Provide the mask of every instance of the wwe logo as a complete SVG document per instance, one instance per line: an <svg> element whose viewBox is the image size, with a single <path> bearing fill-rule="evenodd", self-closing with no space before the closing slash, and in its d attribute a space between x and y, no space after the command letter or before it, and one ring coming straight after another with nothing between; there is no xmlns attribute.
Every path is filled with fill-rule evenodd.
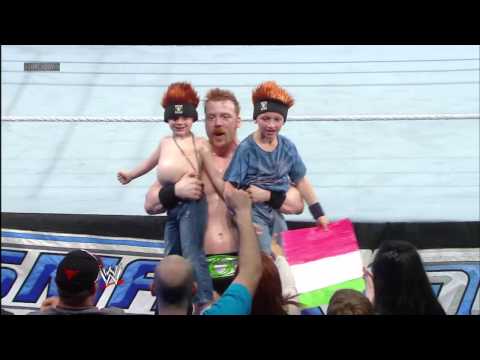
<svg viewBox="0 0 480 360"><path fill-rule="evenodd" d="M124 283L123 279L120 279L120 276L122 268L119 264L115 266L106 268L101 266L100 270L100 274L104 282L104 286L105 288L111 285L120 285Z"/></svg>
<svg viewBox="0 0 480 360"><path fill-rule="evenodd" d="M267 109L267 101L264 101L260 102L260 111L266 111Z"/></svg>
<svg viewBox="0 0 480 360"><path fill-rule="evenodd" d="M175 107L175 114L182 114L183 112L183 105L174 105Z"/></svg>

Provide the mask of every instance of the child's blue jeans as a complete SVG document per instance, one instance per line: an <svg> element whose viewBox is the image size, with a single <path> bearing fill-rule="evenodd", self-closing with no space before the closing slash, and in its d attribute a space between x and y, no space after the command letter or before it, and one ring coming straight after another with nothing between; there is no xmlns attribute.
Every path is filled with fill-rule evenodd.
<svg viewBox="0 0 480 360"><path fill-rule="evenodd" d="M198 285L198 290L193 299L193 304L203 304L212 300L213 294L213 284L209 273L208 266L203 246L205 228L206 224L207 208L206 200L204 198L197 201L182 201L174 208L168 211L164 234L165 244L165 256L174 254L182 256L191 262L194 270L195 279Z"/></svg>

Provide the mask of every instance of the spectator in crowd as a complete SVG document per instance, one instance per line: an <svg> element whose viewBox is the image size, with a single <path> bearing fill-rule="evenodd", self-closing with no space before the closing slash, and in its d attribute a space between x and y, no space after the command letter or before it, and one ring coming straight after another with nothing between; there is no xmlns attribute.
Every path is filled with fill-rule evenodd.
<svg viewBox="0 0 480 360"><path fill-rule="evenodd" d="M59 297L48 298L42 305L42 309L28 314L31 315L102 315L120 315L124 314L124 310L117 308L104 308L100 309L93 305L97 288L97 280L99 273L101 264L95 256L84 250L75 250L68 253L60 263L57 269L55 279L58 289Z"/></svg>
<svg viewBox="0 0 480 360"><path fill-rule="evenodd" d="M282 293L284 307L289 315L300 315L301 313L300 305L298 302L298 295L293 274L284 254L283 248L279 245L278 241L280 238L279 234L274 233L271 246L272 252L272 256L280 278Z"/></svg>
<svg viewBox="0 0 480 360"><path fill-rule="evenodd" d="M275 234L272 243L272 255L271 257L262 252L261 257L263 268L262 275L255 294L253 298L251 315L300 315L299 303L296 300L297 293L293 276L290 267L283 254L283 250L277 241L277 234ZM220 290L217 294L224 294Z"/></svg>
<svg viewBox="0 0 480 360"><path fill-rule="evenodd" d="M355 290L349 289L342 289L336 291L330 300L327 311L327 315L373 315L373 307L367 297L360 292Z"/></svg>
<svg viewBox="0 0 480 360"><path fill-rule="evenodd" d="M252 309L251 315L288 315L290 310L292 314L299 314L298 308L296 307L297 303L285 296L282 290L282 282L281 282L279 270L271 256L267 256L263 251L261 255L263 267L262 275L256 292L253 298ZM292 309L288 309L290 305Z"/></svg>
<svg viewBox="0 0 480 360"><path fill-rule="evenodd" d="M397 241L391 240L382 243L374 259L371 272L364 268L367 285L367 295L374 306L375 313L383 315L401 315L405 314L416 315L446 315L444 310L435 296L419 254L413 245L405 241Z"/></svg>
<svg viewBox="0 0 480 360"><path fill-rule="evenodd" d="M185 315L190 314L189 308L191 309L193 297L197 290L197 284L194 278L194 271L191 263L186 259L178 255L168 255L157 265L151 290L152 294L157 298L157 315Z"/></svg>

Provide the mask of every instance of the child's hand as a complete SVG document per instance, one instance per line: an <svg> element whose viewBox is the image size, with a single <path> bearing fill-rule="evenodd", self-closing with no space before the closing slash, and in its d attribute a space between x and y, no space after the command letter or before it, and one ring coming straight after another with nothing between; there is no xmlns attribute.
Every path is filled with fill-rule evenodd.
<svg viewBox="0 0 480 360"><path fill-rule="evenodd" d="M322 227L326 232L328 229L328 225L330 222L326 216L320 216L316 221L317 226Z"/></svg>
<svg viewBox="0 0 480 360"><path fill-rule="evenodd" d="M130 176L131 175L127 172L119 171L117 174L117 178L120 183L124 185L129 183L132 179Z"/></svg>
<svg viewBox="0 0 480 360"><path fill-rule="evenodd" d="M270 199L271 195L270 191L262 189L256 186L252 185L251 185L245 190L249 193L250 197L254 203L264 202L268 202Z"/></svg>
<svg viewBox="0 0 480 360"><path fill-rule="evenodd" d="M253 224L257 237L262 235L263 233L262 227L259 225L255 223L253 223Z"/></svg>

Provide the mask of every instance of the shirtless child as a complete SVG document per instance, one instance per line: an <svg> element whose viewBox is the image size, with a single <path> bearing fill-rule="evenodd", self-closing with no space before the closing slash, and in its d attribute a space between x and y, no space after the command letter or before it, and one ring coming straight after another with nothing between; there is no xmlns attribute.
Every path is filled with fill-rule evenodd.
<svg viewBox="0 0 480 360"><path fill-rule="evenodd" d="M198 95L189 83L173 83L168 88L161 103L165 110L164 121L168 123L172 131L172 136L164 137L157 148L148 159L131 171L118 171L117 178L123 184L127 184L132 180L145 174L157 166L158 182L165 188L172 187L186 174L200 178L204 167L199 151L204 147L209 147L208 142L202 138L195 137L191 130L193 123L199 118L196 109L199 102ZM204 195L194 200L183 200L168 209L164 235L165 243L165 256L174 254L181 255L192 263L198 285L198 290L193 299L196 308L200 309L212 300L212 281L208 271L208 267L203 247L204 232L206 224L207 206Z"/></svg>

